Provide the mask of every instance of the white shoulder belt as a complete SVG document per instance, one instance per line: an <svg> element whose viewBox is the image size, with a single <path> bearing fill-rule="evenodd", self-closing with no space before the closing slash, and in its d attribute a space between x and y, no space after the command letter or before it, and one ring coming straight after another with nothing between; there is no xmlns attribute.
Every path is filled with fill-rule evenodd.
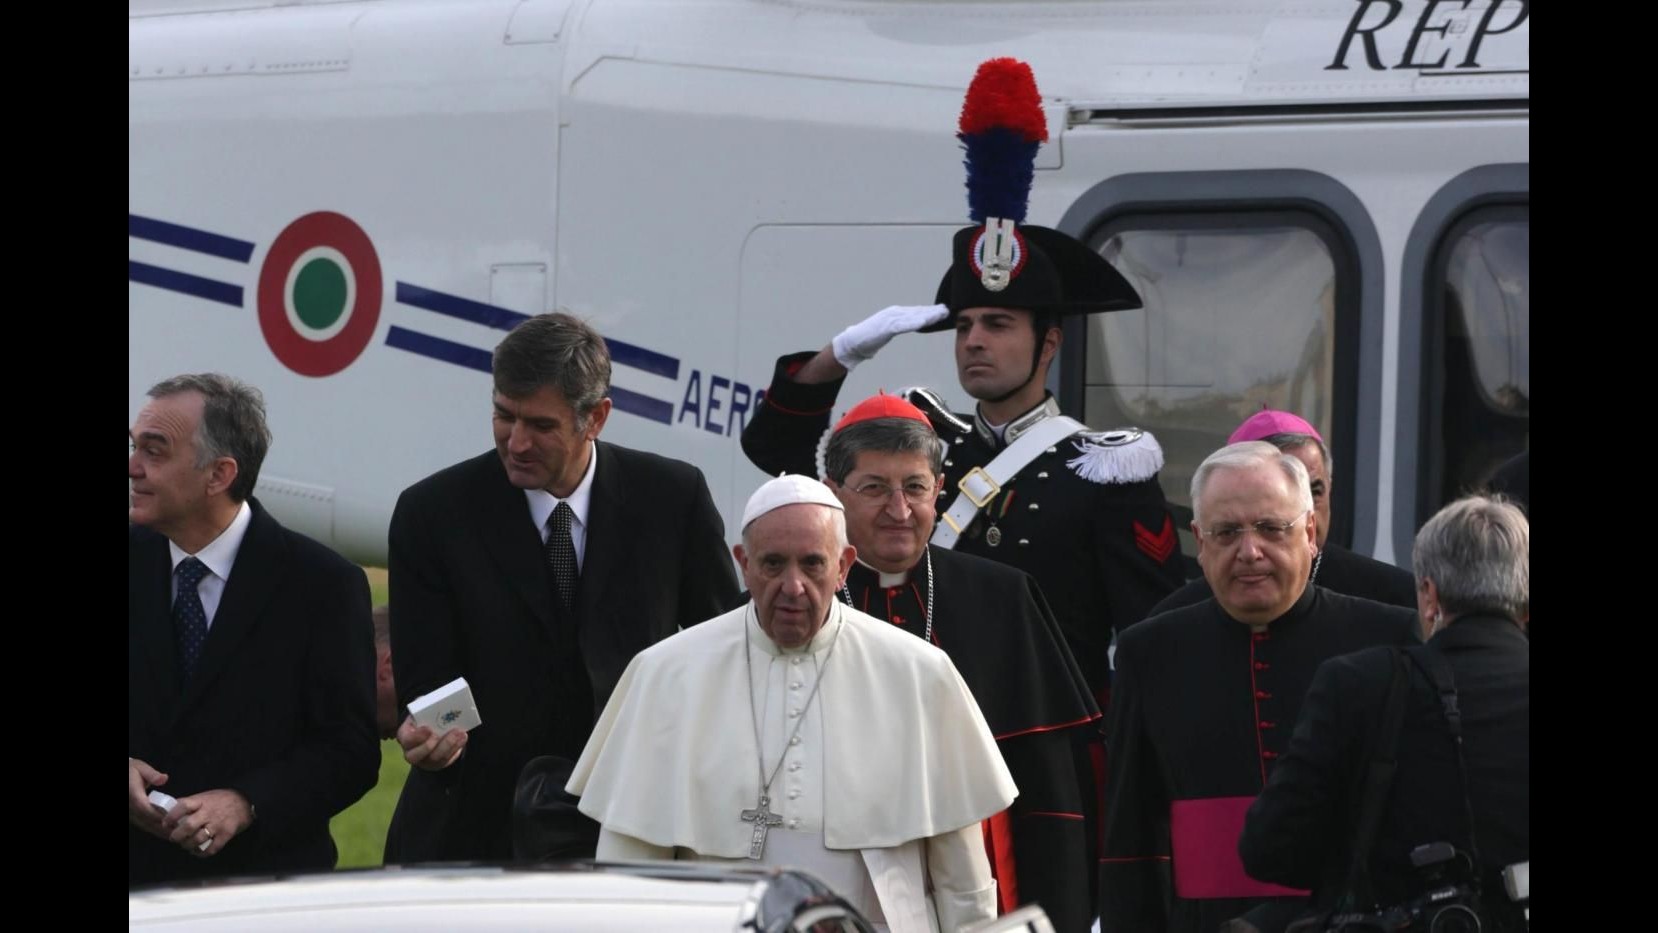
<svg viewBox="0 0 1658 933"><path fill-rule="evenodd" d="M959 493L950 509L942 516L931 538L931 544L952 550L961 535L971 524L980 510L990 503L1006 484L1047 448L1076 433L1088 430L1085 425L1068 416L1056 415L1045 419L1022 434L984 467L975 467L958 482Z"/></svg>

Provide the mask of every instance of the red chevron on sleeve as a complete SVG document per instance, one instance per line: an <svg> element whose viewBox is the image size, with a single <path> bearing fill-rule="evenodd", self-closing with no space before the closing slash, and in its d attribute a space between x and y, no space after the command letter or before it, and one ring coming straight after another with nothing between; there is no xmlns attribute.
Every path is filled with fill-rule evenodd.
<svg viewBox="0 0 1658 933"><path fill-rule="evenodd" d="M1139 549L1159 563L1165 563L1177 548L1177 537L1170 517L1166 515L1161 531L1155 534L1151 532L1137 520L1133 521L1136 544Z"/></svg>

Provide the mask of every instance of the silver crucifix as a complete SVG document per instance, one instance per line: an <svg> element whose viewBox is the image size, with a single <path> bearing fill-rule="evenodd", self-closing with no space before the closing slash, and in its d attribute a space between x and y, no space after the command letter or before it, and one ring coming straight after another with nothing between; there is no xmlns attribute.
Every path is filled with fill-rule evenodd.
<svg viewBox="0 0 1658 933"><path fill-rule="evenodd" d="M754 823L749 853L747 857L752 860L758 860L762 858L769 827L780 825L783 821L782 816L769 811L769 797L762 793L759 798L758 807L741 811L741 820Z"/></svg>

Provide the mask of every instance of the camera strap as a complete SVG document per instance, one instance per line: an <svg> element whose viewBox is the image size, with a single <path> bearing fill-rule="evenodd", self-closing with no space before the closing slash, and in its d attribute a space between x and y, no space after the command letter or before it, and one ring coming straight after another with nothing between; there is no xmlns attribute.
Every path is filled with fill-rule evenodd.
<svg viewBox="0 0 1658 933"><path fill-rule="evenodd" d="M1370 853L1397 765L1397 752L1408 693L1408 671L1403 653L1397 649L1391 651L1392 673L1381 721L1363 780L1358 828L1344 892L1353 906L1367 908L1375 903L1368 862Z"/></svg>
<svg viewBox="0 0 1658 933"><path fill-rule="evenodd" d="M1440 652L1426 644L1405 649L1404 654L1411 659L1433 684L1439 697L1444 718L1454 745L1457 772L1466 821L1468 826L1469 854L1474 866L1476 879L1484 867L1480 856L1464 761L1459 702L1453 674L1448 661Z"/></svg>

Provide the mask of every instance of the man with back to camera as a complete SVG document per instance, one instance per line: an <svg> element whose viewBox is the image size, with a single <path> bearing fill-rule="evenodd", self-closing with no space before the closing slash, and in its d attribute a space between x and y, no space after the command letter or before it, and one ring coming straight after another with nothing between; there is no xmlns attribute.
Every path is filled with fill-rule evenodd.
<svg viewBox="0 0 1658 933"><path fill-rule="evenodd" d="M1360 914L1407 904L1424 894L1431 869L1449 870L1445 881L1477 884L1476 907L1488 930L1526 930L1525 918L1505 890L1504 867L1529 861L1529 643L1523 631L1529 604L1529 524L1519 508L1501 499L1473 495L1447 505L1418 531L1412 555L1426 645L1397 650L1372 649L1329 660L1316 673L1288 751L1250 811L1238 846L1243 865L1254 878L1311 888L1318 910ZM1373 805L1359 779L1379 748L1394 764L1390 782L1380 785ZM1416 868L1423 855L1412 850L1447 842L1447 862ZM1384 739L1394 682L1400 691L1396 732ZM1368 830L1371 842L1356 863L1354 847Z"/></svg>

